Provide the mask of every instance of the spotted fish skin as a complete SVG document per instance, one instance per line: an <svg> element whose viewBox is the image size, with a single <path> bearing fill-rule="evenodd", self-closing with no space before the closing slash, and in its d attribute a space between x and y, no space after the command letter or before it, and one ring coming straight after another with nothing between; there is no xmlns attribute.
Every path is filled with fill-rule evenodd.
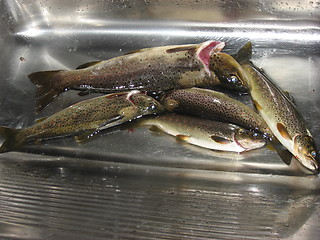
<svg viewBox="0 0 320 240"><path fill-rule="evenodd" d="M297 110L295 106L279 87L274 84L262 71L252 64L249 60L251 56L252 48L251 43L247 43L236 55L247 75L247 81L252 99L257 109L275 136L297 159L304 167L316 173L318 172L317 153L314 140L303 118Z"/></svg>
<svg viewBox="0 0 320 240"><path fill-rule="evenodd" d="M132 90L151 91L160 91L177 88L182 88L196 86L211 86L218 85L220 81L213 71L210 70L210 57L213 53L220 52L225 46L225 42L213 41L208 41L200 44L178 45L149 48L136 51L128 54L103 61L85 64L81 66L76 70L64 71L52 71L36 72L29 75L30 80L38 87L37 92L38 101L36 109L41 110L62 92L71 89L102 92L108 93L113 92L120 92Z"/></svg>
<svg viewBox="0 0 320 240"><path fill-rule="evenodd" d="M13 129L4 127L0 127L0 134L6 141L1 145L0 152L7 152L18 148L28 142L38 140L71 135L88 135L101 130L118 125L144 115L153 114L163 111L162 105L152 98L137 91L132 91L128 93L120 93L105 95L80 102L56 113L42 121L34 125L24 129Z"/></svg>
<svg viewBox="0 0 320 240"><path fill-rule="evenodd" d="M161 102L168 111L185 114L189 114L195 116L208 119L213 119L238 125L247 129L254 130L272 137L272 134L269 128L263 119L252 109L243 103L227 96L226 94L212 90L196 88L192 88L188 89L181 89L170 91L162 98Z"/></svg>
<svg viewBox="0 0 320 240"><path fill-rule="evenodd" d="M191 144L210 149L215 150L223 151L242 152L251 150L265 146L265 139L260 135L251 131L246 130L238 126L232 124L220 122L188 116L176 114L168 114L144 119L139 123L146 126L153 126L168 134L176 137L177 139L185 141Z"/></svg>

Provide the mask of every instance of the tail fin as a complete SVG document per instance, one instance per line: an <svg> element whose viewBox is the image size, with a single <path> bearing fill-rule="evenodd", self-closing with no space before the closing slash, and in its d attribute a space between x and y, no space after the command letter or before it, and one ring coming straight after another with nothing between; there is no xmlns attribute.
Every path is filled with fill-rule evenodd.
<svg viewBox="0 0 320 240"><path fill-rule="evenodd" d="M0 127L0 134L3 139L4 137L4 141L0 148L0 153L2 153L14 150L15 149L16 149L22 145L22 143L21 141L17 141L17 137L16 139L17 133L21 130L12 128L4 127Z"/></svg>
<svg viewBox="0 0 320 240"><path fill-rule="evenodd" d="M245 45L240 48L236 54L232 55L234 59L236 59L240 64L249 63L252 56L252 44L249 40Z"/></svg>
<svg viewBox="0 0 320 240"><path fill-rule="evenodd" d="M61 88L57 88L53 86L54 76L61 71L57 70L59 71L50 71L36 72L32 73L28 76L32 83L36 85L37 87L36 97L39 99L37 99L36 110L40 111L44 108L52 101L62 92L63 92L63 87Z"/></svg>

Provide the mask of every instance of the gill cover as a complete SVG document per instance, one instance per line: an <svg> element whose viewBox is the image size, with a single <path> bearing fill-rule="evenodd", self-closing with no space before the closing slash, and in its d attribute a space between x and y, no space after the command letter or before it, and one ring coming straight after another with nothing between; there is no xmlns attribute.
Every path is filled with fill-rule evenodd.
<svg viewBox="0 0 320 240"><path fill-rule="evenodd" d="M263 147L266 143L266 141L263 137L263 136L255 132L247 130L239 129L235 132L234 138L238 145L247 150L249 150Z"/></svg>

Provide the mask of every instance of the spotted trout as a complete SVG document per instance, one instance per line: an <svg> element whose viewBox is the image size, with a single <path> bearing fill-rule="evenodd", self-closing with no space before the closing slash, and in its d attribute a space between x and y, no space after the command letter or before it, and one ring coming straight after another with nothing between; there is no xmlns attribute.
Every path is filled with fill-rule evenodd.
<svg viewBox="0 0 320 240"><path fill-rule="evenodd" d="M240 63L247 75L247 79L250 93L253 101L257 109L273 133L283 146L289 150L304 167L317 174L318 170L317 153L314 140L303 118L299 113L293 103L281 89L267 77L265 73L251 63L252 47L251 42L248 42L245 46L240 49L238 53L234 56Z"/></svg>
<svg viewBox="0 0 320 240"><path fill-rule="evenodd" d="M152 98L136 90L129 92L111 94L93 98L88 100L82 101L56 113L40 122L34 125L24 129L17 129L4 127L0 127L0 134L5 140L0 148L0 153L11 151L19 148L28 142L71 135L75 135L79 141L88 137L94 133L104 129L109 128L145 115L158 113L164 110L163 109L162 105Z"/></svg>
<svg viewBox="0 0 320 240"><path fill-rule="evenodd" d="M250 130L259 132L269 136L272 136L270 129L260 115L258 114L252 109L239 101L232 98L223 93L207 89L193 88L187 89L179 89L170 91L163 96L161 102L168 111L191 115L203 118L216 120L235 124Z"/></svg>
<svg viewBox="0 0 320 240"><path fill-rule="evenodd" d="M163 91L171 89L186 88L195 86L206 87L211 87L219 85L244 91L247 87L243 85L242 76L238 71L239 65L230 55L220 52L225 46L225 42L213 41L208 41L200 44L179 45L150 48L140 50L107 60L94 62L81 65L75 70L48 71L31 73L28 77L37 87L37 111L41 110L61 93L69 89L85 91L85 93L94 92L102 92L106 93L127 91L131 90L152 91Z"/></svg>
<svg viewBox="0 0 320 240"><path fill-rule="evenodd" d="M166 114L150 118L142 119L140 123L142 125L154 127L168 134L176 137L177 139L185 141L191 144L210 149L222 151L243 152L263 147L266 143L264 138L260 135L251 131L246 130L238 126L232 124L220 122L188 116L176 114Z"/></svg>

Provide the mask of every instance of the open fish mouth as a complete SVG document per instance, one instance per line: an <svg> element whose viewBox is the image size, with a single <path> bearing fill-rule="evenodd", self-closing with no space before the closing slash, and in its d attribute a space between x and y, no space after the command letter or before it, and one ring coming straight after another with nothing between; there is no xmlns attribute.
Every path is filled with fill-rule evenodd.
<svg viewBox="0 0 320 240"><path fill-rule="evenodd" d="M300 153L300 156L295 156L298 161L304 167L316 174L319 173L319 166L318 162L315 158L311 156L309 156L303 155L302 157Z"/></svg>

